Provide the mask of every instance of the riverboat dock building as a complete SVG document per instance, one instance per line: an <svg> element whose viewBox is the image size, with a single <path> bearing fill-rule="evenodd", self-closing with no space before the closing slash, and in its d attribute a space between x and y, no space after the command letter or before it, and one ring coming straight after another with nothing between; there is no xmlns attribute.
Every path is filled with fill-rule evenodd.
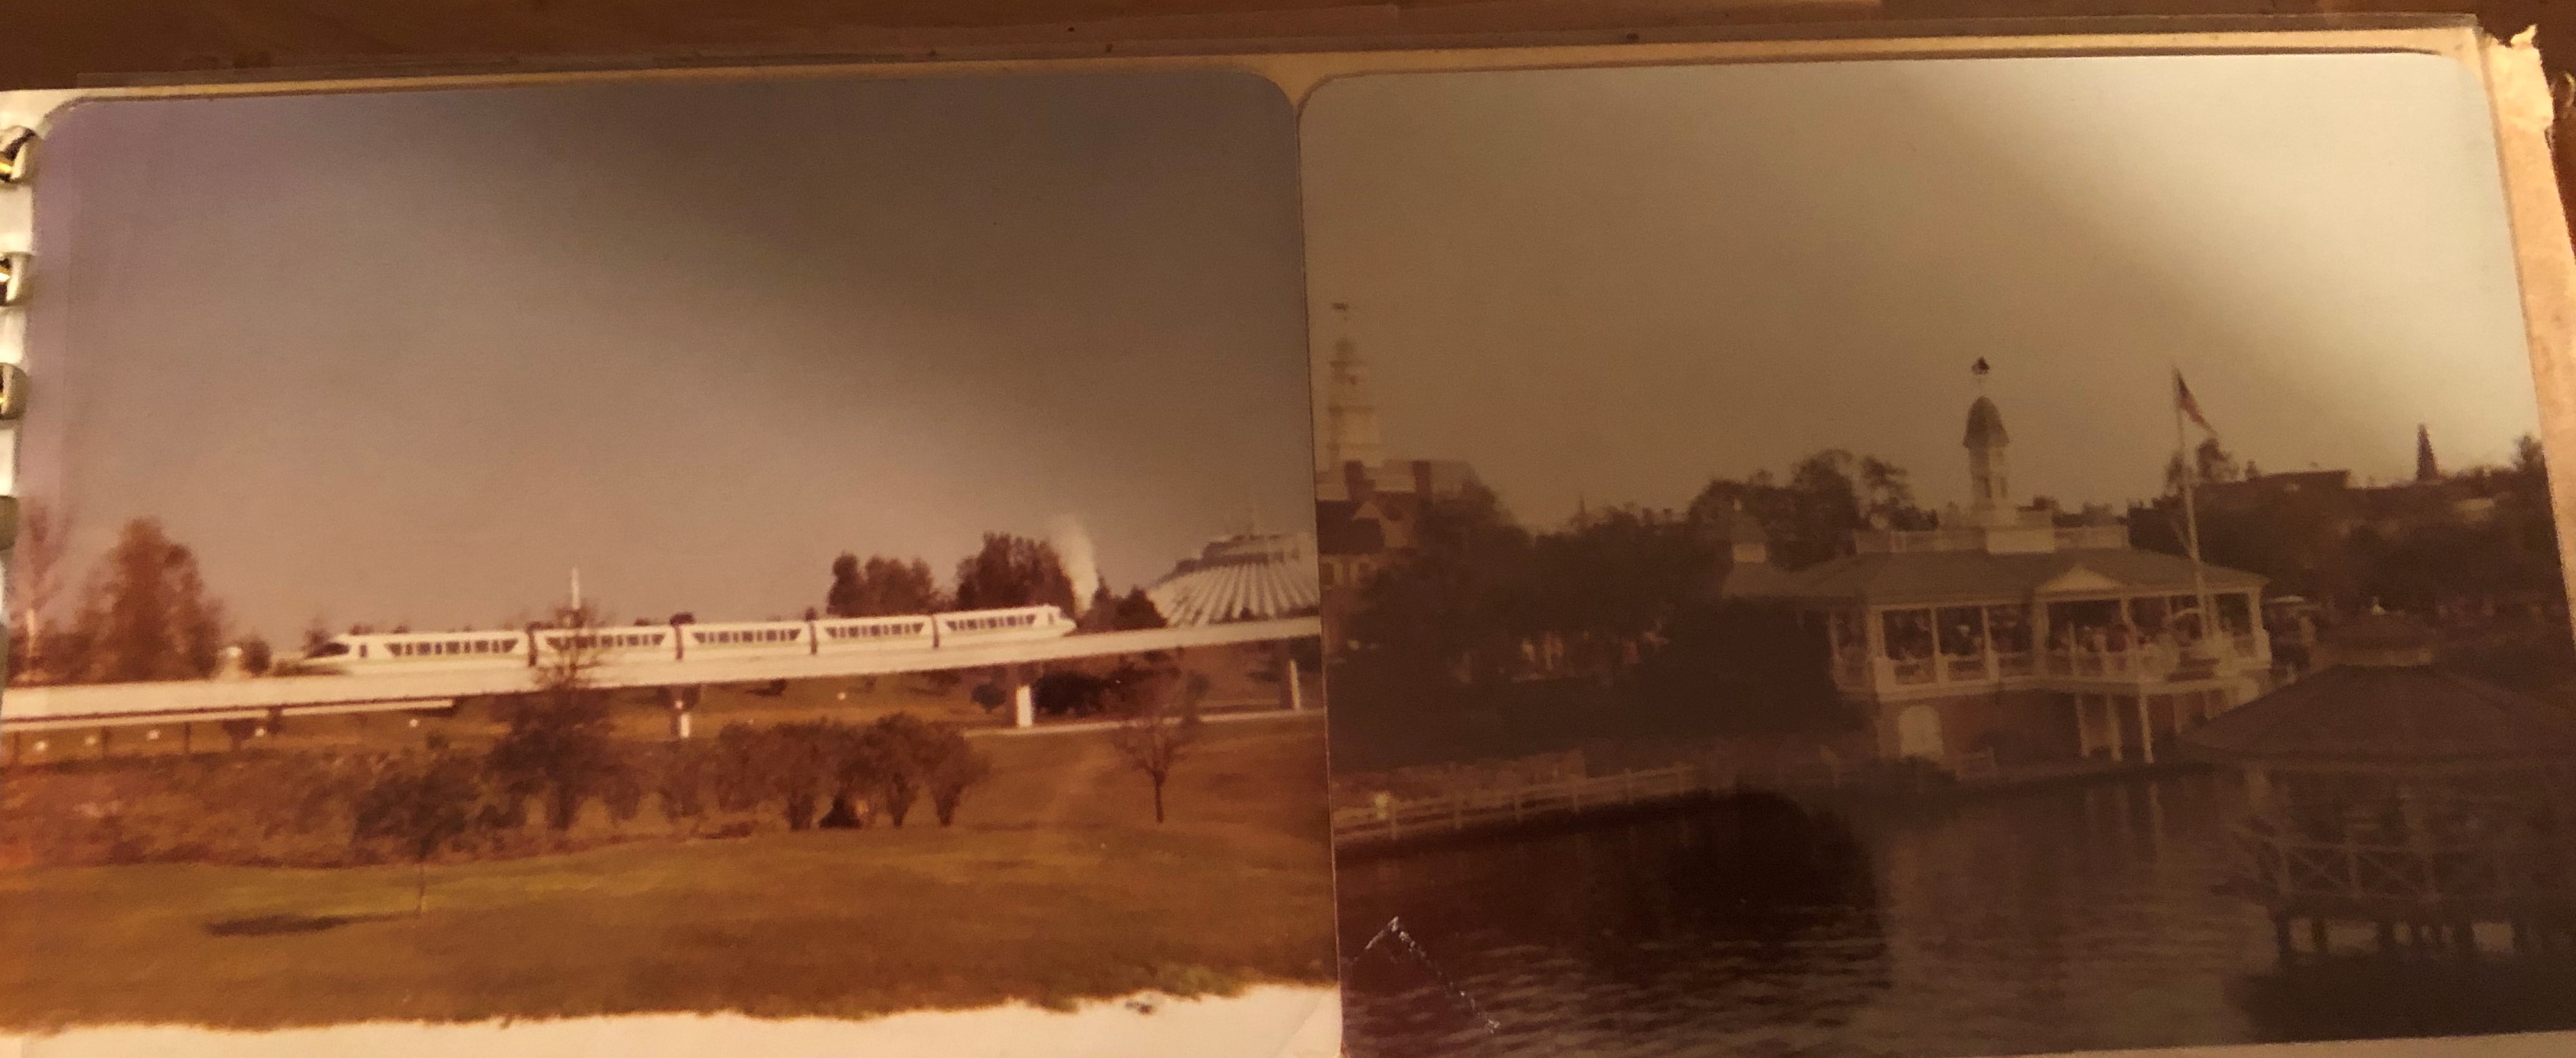
<svg viewBox="0 0 2576 1058"><path fill-rule="evenodd" d="M2262 576L2132 547L2126 527L2099 516L2069 518L2047 503L2017 504L2010 489L2007 434L1998 405L1982 396L1970 408L1965 432L1972 505L1930 530L1867 529L1854 533L1848 555L1795 571L1774 567L1758 534L1738 535L1720 591L1727 596L1795 604L1830 638L1834 683L1869 718L1881 759L1923 758L1957 772L2054 768L2087 763L2151 765L2171 757L2176 736L2268 690L2274 664L2261 614Z"/></svg>

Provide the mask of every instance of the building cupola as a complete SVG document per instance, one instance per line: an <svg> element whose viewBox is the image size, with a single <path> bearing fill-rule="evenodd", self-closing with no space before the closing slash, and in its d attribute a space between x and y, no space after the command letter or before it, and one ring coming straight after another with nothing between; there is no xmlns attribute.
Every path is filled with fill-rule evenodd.
<svg viewBox="0 0 2576 1058"><path fill-rule="evenodd" d="M1982 393L1970 407L1963 443L1967 450L1971 481L1970 506L1972 520L1981 525L1999 525L2011 521L2014 513L2010 497L2007 451L2009 438L1996 403ZM1981 358L1974 367L1981 388L1988 366Z"/></svg>

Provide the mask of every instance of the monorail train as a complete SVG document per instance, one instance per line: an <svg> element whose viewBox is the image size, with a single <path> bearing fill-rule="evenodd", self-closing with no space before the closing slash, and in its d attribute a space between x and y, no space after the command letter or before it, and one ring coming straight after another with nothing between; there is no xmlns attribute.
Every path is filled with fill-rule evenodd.
<svg viewBox="0 0 2576 1058"><path fill-rule="evenodd" d="M309 672L341 674L530 667L570 650L592 649L602 664L803 656L897 649L932 649L1001 641L1050 639L1071 634L1075 624L1060 608L1048 606L904 616L747 623L681 624L565 629L534 627L522 632L443 632L346 635L335 637L300 660L297 666Z"/></svg>

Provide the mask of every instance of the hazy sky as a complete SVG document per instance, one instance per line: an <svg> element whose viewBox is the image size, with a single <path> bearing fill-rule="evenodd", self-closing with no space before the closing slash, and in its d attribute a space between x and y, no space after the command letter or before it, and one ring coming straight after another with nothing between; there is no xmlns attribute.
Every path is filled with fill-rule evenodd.
<svg viewBox="0 0 2576 1058"><path fill-rule="evenodd" d="M560 88L361 97L96 104L75 110L50 139L40 230L47 291L34 305L31 369L41 381L24 451L26 492L72 509L86 558L130 516L154 515L199 552L209 584L253 630L289 638L311 617L447 628L553 604L578 565L586 592L623 619L689 609L708 620L791 616L822 601L831 556L845 549L929 559L944 578L987 529L1042 535L1060 515L1082 519L1115 586L1149 581L1234 522L1312 525L1294 131L1286 100L1262 81L1220 74L1118 77Z"/></svg>
<svg viewBox="0 0 2576 1058"><path fill-rule="evenodd" d="M2227 445L2266 469L2348 468L2365 477L2410 475L2419 421L2447 464L2505 460L2537 422L2488 118L2472 75L2436 57L2339 56L2043 59L1377 76L1326 84L1302 117L1315 350L1327 356L1337 327L1323 306L1345 300L1373 371L1390 454L1470 459L1523 521L1554 524L1583 499L1680 507L1713 475L1738 476L1832 446L1882 454L1910 468L1923 500L1965 502L1964 421L1980 356L2012 437L2016 492L2111 502L2155 493L2175 442L2168 372L2180 366Z"/></svg>

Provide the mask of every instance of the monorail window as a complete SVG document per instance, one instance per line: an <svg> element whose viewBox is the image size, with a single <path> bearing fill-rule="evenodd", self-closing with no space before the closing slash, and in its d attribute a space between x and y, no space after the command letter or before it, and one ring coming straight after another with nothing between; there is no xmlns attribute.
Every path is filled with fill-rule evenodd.
<svg viewBox="0 0 2576 1058"><path fill-rule="evenodd" d="M316 657L333 657L347 655L350 651L349 644L338 642L326 642L314 651L311 656Z"/></svg>

